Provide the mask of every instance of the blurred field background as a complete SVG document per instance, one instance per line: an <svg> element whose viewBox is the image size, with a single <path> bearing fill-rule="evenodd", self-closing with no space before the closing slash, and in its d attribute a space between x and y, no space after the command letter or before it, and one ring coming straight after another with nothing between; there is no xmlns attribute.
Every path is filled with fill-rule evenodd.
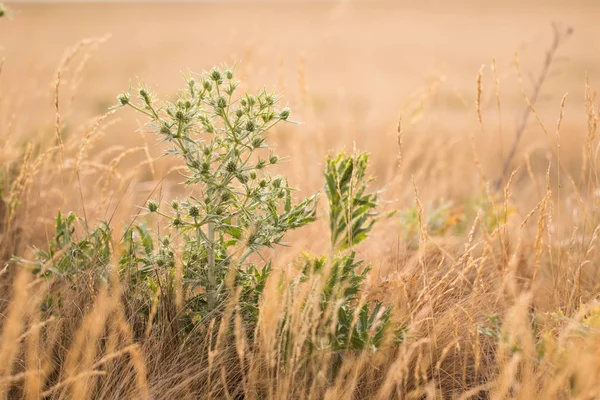
<svg viewBox="0 0 600 400"><path fill-rule="evenodd" d="M361 245L358 253L375 267L369 278L372 296L400 302L399 290L407 290L407 277L428 275L420 266L436 267L439 258L461 264L465 253L476 252L482 265L489 264L493 280L461 298L437 288L430 295L438 296L437 323L424 330L436 337L440 365L448 354L453 329L469 331L466 348L479 339L476 328L493 312L517 313L533 304L545 312L559 311L578 323L589 316L578 307L594 307L598 294L596 235L598 195L595 173L597 152L595 91L600 77L600 53L594 49L600 36L600 1L443 1L403 1L140 3L39 4L9 3L10 17L0 21L0 58L4 59L0 80L0 166L9 171L25 159L30 167L12 182L3 182L6 201L19 199L20 209L4 238L5 255L27 254L32 245L44 247L58 209L85 214L90 221L111 219L117 232L138 213L138 207L159 184L162 197L171 198L189 192L179 184L178 160L161 156L163 149L137 116L124 109L100 118L116 101L116 95L141 79L163 99L183 85L182 72L207 70L218 64L234 65L246 89L275 88L292 109L292 119L302 124L279 126L269 140L290 161L278 167L303 196L323 188L324 157L343 148L370 151L374 188L385 188L383 210L400 210L399 216L380 222L368 244ZM574 32L558 49L531 115L508 174L516 169L510 188L510 201L494 188L527 104L522 91L529 96L553 37L551 23ZM416 207L416 191L426 214L445 201L451 202L442 226L455 217L465 218L466 227L454 235L444 229L431 248L445 249L433 255L416 251L411 240L419 240L419 233L408 232L402 212ZM504 353L495 365L490 351L481 356L490 376L498 376L498 388L525 377L537 377L530 386L503 391L510 398L527 398L543 388L551 399L572 397L554 388L541 371L519 374ZM463 211L478 199L490 197L499 194L498 204L510 204L512 218L503 226L506 243L476 232L475 245L469 232L474 216ZM320 235L327 223L320 221L290 235L291 248L272 255L282 266L297 256L299 250L326 251L328 239ZM582 382L581 398L595 398L599 367L597 359ZM530 278L533 267L542 271L533 292L534 301L521 299L517 288ZM59 109L59 128L64 145L61 162L43 155L56 144L57 86ZM452 389L419 393L436 399L468 388L454 381ZM531 217L545 195L552 201L545 218ZM600 351L597 335L580 347L592 355ZM427 281L410 287L418 294L430 291ZM563 96L567 93L559 135L556 128ZM567 363L575 370L581 353L574 353ZM417 313L408 302L399 308L412 316ZM476 105L480 70L480 98L481 126ZM458 318L451 306L461 304L466 313ZM508 285L514 299L507 300L502 292ZM515 64L516 52L522 76L522 88ZM486 256L485 244L500 246ZM547 332L561 332L548 322ZM399 146L398 123L401 118L402 132ZM505 283L515 277L515 287Z"/></svg>
<svg viewBox="0 0 600 400"><path fill-rule="evenodd" d="M266 2L103 4L10 4L13 16L0 26L5 63L2 71L3 124L10 124L11 135L4 140L18 146L35 137L52 137L55 122L54 93L56 71L64 54L84 38L102 38L102 42L81 47L62 76L61 99L65 134L77 141L77 128L115 103L115 95L142 78L161 96L168 97L182 83L181 72L205 70L218 63L233 64L250 87L276 88L293 109L295 119L304 123L277 134L276 142L291 159L289 166L296 186L313 191L320 188L324 154L344 147L372 151L375 174L384 185L396 171L398 118L404 118L405 179L415 172L426 201L469 194L478 183L473 168L470 138L474 132L484 169L495 180L512 139L526 104L515 73L514 54L518 51L526 92L531 90L530 77L537 76L552 38L551 21L574 27L575 34L559 51L535 108L546 125L554 127L562 95L569 93L563 124L563 163L576 169L585 132L584 81L587 72L593 84L600 58L590 47L600 30L594 22L600 6L595 2L492 2L488 1L370 2ZM117 152L139 146L142 138L136 131L142 123L126 113L119 113L96 144L96 163L108 163ZM520 147L515 167L525 153L533 153L534 166L546 171L546 151L552 142L532 116ZM475 110L477 72L484 63L482 115L487 132L481 134ZM496 59L502 115L500 120L496 106L495 87L491 64ZM119 161L118 169L124 171L144 158L139 152ZM160 154L151 135L146 137L152 155ZM78 196L67 196L70 209L81 206ZM167 168L159 164L152 179L160 178ZM518 189L528 192L533 188L530 183ZM405 181L410 202L413 191ZM94 188L83 199L90 200ZM41 201L52 201L45 193Z"/></svg>

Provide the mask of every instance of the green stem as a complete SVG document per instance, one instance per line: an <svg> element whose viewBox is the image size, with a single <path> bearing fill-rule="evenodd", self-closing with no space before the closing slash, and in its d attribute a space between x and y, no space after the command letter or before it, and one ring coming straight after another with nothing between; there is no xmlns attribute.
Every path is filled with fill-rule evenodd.
<svg viewBox="0 0 600 400"><path fill-rule="evenodd" d="M237 262L239 264L237 265L242 265L249 256L254 252L253 249L249 248L248 248L240 258Z"/></svg>
<svg viewBox="0 0 600 400"><path fill-rule="evenodd" d="M154 114L147 111L135 105L130 102L128 105L137 111L142 113L152 118L155 118L155 116Z"/></svg>
<svg viewBox="0 0 600 400"><path fill-rule="evenodd" d="M214 243L215 232L214 231L214 222L208 222L208 247L209 245L208 253L208 280L210 285L208 294L209 308L214 309L217 303L217 292L215 264Z"/></svg>

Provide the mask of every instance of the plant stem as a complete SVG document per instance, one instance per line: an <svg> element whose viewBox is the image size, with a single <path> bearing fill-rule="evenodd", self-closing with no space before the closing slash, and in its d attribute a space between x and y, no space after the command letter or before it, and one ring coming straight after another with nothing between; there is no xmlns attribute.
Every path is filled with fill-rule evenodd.
<svg viewBox="0 0 600 400"><path fill-rule="evenodd" d="M495 185L497 191L505 181L507 175L512 161L516 153L519 144L526 127L530 115L539 95L540 90L544 83L556 53L561 44L573 33L570 27L563 31L559 30L558 25L552 24L554 34L552 43L550 47L546 52L544 63L536 81L534 83L531 96L526 99L528 103L524 111L514 139L508 155L504 162L502 169L502 175L496 180Z"/></svg>
<svg viewBox="0 0 600 400"><path fill-rule="evenodd" d="M210 287L208 294L209 307L212 309L216 306L217 302L217 295L215 263L214 246L214 222L208 222L208 243L209 247L208 252L208 279Z"/></svg>

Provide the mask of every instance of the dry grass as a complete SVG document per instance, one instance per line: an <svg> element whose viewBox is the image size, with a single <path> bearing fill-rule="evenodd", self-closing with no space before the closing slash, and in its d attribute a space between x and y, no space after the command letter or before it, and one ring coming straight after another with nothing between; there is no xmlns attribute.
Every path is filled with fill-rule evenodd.
<svg viewBox="0 0 600 400"><path fill-rule="evenodd" d="M514 19L515 28L498 43L499 55L482 51L491 44L471 43L458 33L448 33L465 61L458 62L445 51L434 31L422 31L422 42L448 59L449 72L426 77L416 66L434 64L414 37L406 39L406 68L398 58L386 59L394 27L410 20L397 5L342 2L336 5L240 6L229 11L225 5L183 6L181 11L153 6L60 6L55 13L44 6L15 6L14 20L0 24L0 42L6 49L7 62L0 74L0 398L144 398L349 399L353 398L600 399L600 253L597 247L600 222L599 138L597 132L600 108L595 89L598 71L589 40L599 31L590 16L599 10L595 4L569 7L552 3L544 12L525 5L517 15L496 4L493 11L499 20ZM332 149L353 145L370 150L377 186L385 187L385 212L416 207L418 233L414 243L404 235L399 217L384 220L357 252L373 266L364 296L393 306L393 319L408 323L405 342L373 353L345 354L335 380L326 374L338 355L327 351L306 357L298 352L323 318L313 294L322 283L308 280L291 296L282 295L277 283L291 279L291 265L301 249L327 251L326 223L322 220L289 236L295 246L272 254L276 269L265 290L257 330L246 332L234 300L226 311L235 320L233 333L213 322L202 334L181 338L176 317L183 306L180 290L153 303L150 321L139 321L136 303L125 300L130 292L113 273L110 285L100 285L94 275L81 276L72 284L37 279L6 260L13 254L30 255L32 246L45 247L57 209L75 210L92 224L109 219L116 240L138 212L137 208L152 192L168 199L182 194L176 161L157 157L161 152L126 112L99 111L97 105L122 90L138 68L169 91L180 67L202 66L233 59L243 59L240 68L252 84L278 84L305 125L277 130L272 140L291 161L280 169L305 193L321 188L324 155ZM203 8L212 13L230 12L240 30L219 38L219 48L204 59L188 58L198 34L194 29L156 28L141 43L155 43L150 55L136 48L142 39L124 34L126 21L138 12L152 23L181 14L180 26L188 26ZM544 87L528 84L524 74L547 50L548 19L556 13L570 18L576 33L561 49L571 58L552 64ZM102 36L76 41L90 34L80 26L52 33L52 46L32 45L30 55L18 54L25 42L17 35L53 17L61 24L92 10L110 22L109 27L96 22L94 35L114 31L111 39ZM451 199L465 227L441 233L427 226L429 205L439 199ZM473 6L447 19L412 8L405 13L441 24L465 22L482 11ZM272 32L283 32L277 41L246 22L241 15L254 7L265 8L258 25L270 20ZM63 305L60 315L50 316L40 310L48 291L61 289ZM309 32L300 17L316 18L318 28L297 45L309 54L302 57L289 42L299 32ZM535 42L520 50L516 70L512 53L533 26ZM340 65L331 58L351 59L342 44L351 41L357 66ZM283 341L276 330L289 312L290 342ZM362 40L354 25L386 15L384 22L370 23ZM340 49L329 55L317 35L327 35ZM39 57L51 66L25 68L28 57ZM524 113L534 117L518 126L513 122ZM501 331L493 330L493 314L502 320ZM481 26L494 23L489 14L481 14ZM128 37L129 49L110 44ZM178 35L185 37L180 49L172 44ZM214 32L216 22L208 20L206 32ZM245 30L254 42L243 41ZM490 230L487 221L498 221Z"/></svg>

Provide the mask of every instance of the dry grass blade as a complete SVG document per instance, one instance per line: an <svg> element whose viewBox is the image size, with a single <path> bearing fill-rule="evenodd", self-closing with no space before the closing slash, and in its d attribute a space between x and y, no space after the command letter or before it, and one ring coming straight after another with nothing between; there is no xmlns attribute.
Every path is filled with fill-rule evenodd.
<svg viewBox="0 0 600 400"><path fill-rule="evenodd" d="M549 48L546 52L544 62L535 82L533 86L531 95L527 95L524 90L522 92L527 104L516 131L515 137L510 147L509 153L504 161L502 169L502 175L498 180L496 184L497 189L501 186L502 182L508 171L515 155L531 114L533 112L541 125L541 121L535 112L534 106L536 103L541 89L549 73L552 64L559 48L570 35L571 37L573 30L569 27L563 30L556 24L552 24L553 32L553 39ZM515 55L515 63L522 88L522 81L517 53Z"/></svg>

